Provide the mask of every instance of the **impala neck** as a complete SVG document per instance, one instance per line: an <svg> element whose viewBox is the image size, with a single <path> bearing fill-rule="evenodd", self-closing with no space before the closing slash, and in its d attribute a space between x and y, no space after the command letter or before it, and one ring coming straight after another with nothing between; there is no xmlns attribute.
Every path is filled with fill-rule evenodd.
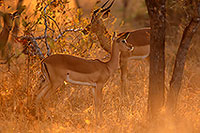
<svg viewBox="0 0 200 133"><path fill-rule="evenodd" d="M95 35L96 34L102 48L108 52L111 53L111 37L107 30L106 29L106 28L103 24L98 26L98 30L95 31Z"/></svg>
<svg viewBox="0 0 200 133"><path fill-rule="evenodd" d="M110 73L112 73L116 70L118 69L119 57L119 52L120 52L118 44L117 45L115 40L114 39L112 46L112 51L110 60L107 62L108 70L109 68Z"/></svg>

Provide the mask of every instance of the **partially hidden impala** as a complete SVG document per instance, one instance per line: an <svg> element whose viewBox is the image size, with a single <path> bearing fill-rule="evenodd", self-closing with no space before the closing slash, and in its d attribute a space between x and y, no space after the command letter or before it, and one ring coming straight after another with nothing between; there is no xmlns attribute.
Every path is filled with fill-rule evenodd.
<svg viewBox="0 0 200 133"><path fill-rule="evenodd" d="M134 47L134 50L131 52L122 52L121 55L120 59L121 79L122 83L121 88L121 93L123 97L126 93L126 88L127 70L127 66L128 60L135 59L143 59L149 56L150 52L150 32L151 30L148 26L147 28L143 28L135 30L123 32L119 33L118 36L119 38L124 39L133 47ZM86 27L83 31L85 34L90 32L96 34L102 48L106 51L110 53L111 53L111 36L108 32L104 23L104 19L108 17L108 13L110 12L110 9L113 4L115 0L112 1L110 5L106 8L104 8L108 3L111 0L107 0L101 7L93 11L91 21Z"/></svg>
<svg viewBox="0 0 200 133"><path fill-rule="evenodd" d="M41 70L45 78L45 83L41 88L36 91L33 100L36 104L42 101L47 101L50 97L51 95L55 93L58 87L62 85L64 81L76 84L83 85L87 85L95 87L94 90L94 98L95 108L96 118L101 118L102 114L102 89L109 78L115 71L118 67L119 60L119 56L120 52L126 52L130 50L132 50L133 47L128 44L125 39L121 38L118 38L114 36L112 41L112 45L111 56L110 60L106 62L103 62L97 59L93 60L88 60L70 55L62 54L55 54L48 57L44 59L41 63Z"/></svg>
<svg viewBox="0 0 200 133"><path fill-rule="evenodd" d="M0 16L4 17L3 18L4 25L2 30L0 34L0 55L1 59L4 59L6 55L6 45L8 41L10 32L11 31L13 26L13 22L15 17L16 16L18 15L18 11L17 11L13 13L4 13L0 11Z"/></svg>

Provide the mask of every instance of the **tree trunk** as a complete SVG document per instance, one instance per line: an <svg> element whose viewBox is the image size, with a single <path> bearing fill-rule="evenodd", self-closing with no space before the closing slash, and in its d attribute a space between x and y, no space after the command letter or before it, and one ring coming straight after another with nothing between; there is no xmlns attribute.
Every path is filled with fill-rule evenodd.
<svg viewBox="0 0 200 133"><path fill-rule="evenodd" d="M165 17L166 19L165 12L166 14L165 5L165 0L154 1L150 0L145 0L146 2L147 7L150 20L151 29L150 46L150 64L149 83L149 87L148 106L148 111L150 119L153 119L157 117L163 106L164 102L164 93L165 69L165 30L166 26Z"/></svg>
<svg viewBox="0 0 200 133"><path fill-rule="evenodd" d="M195 12L199 15L195 15L190 22L186 27L183 33L182 39L180 43L176 57L174 69L171 81L170 82L170 89L168 93L166 106L169 113L174 113L176 109L177 101L179 92L181 87L181 83L184 69L185 62L188 50L190 46L193 35L194 35L199 27L200 23L200 2L196 2L197 12Z"/></svg>

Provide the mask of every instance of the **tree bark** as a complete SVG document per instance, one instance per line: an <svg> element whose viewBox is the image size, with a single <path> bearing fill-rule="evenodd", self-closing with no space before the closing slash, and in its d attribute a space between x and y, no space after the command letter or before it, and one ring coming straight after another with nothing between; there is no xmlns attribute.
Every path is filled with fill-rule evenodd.
<svg viewBox="0 0 200 133"><path fill-rule="evenodd" d="M166 106L169 113L175 113L176 109L177 102L179 93L180 92L182 77L183 75L185 62L189 47L190 47L191 42L192 38L196 32L199 27L200 23L200 2L194 2L197 8L196 9L196 15L192 18L190 22L186 27L183 33L183 34L178 51L176 57L175 64L171 81L170 82L170 89L168 93Z"/></svg>
<svg viewBox="0 0 200 133"><path fill-rule="evenodd" d="M166 14L165 4L165 0L151 1L153 0L145 0L146 2L147 7L150 20L151 29L150 44L150 63L149 82L149 87L148 106L148 111L150 119L152 119L156 118L159 114L164 104L164 97L165 89L164 91L165 71L165 32L166 24L165 19L166 17L165 12Z"/></svg>

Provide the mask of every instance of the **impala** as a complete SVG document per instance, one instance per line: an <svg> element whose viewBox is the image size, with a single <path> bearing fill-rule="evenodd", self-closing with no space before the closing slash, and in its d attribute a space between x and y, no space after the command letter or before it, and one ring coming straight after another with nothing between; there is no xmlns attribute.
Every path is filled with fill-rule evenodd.
<svg viewBox="0 0 200 133"><path fill-rule="evenodd" d="M0 16L4 17L3 18L4 25L2 30L0 34L0 57L4 58L5 56L5 52L7 41L8 43L9 34L12 28L14 19L15 16L18 15L18 11L14 12L13 14L9 13L4 13L0 11Z"/></svg>
<svg viewBox="0 0 200 133"><path fill-rule="evenodd" d="M118 34L118 36L122 39L126 39L127 43L128 43L134 47L134 51L127 53L129 52L122 52L120 58L121 80L122 82L121 89L121 93L123 97L126 93L125 89L126 89L127 68L127 66L128 60L133 59L143 59L149 56L150 52L150 28L141 28L143 29L138 29L136 30L123 32ZM108 17L108 13L110 12L110 8L113 4L115 0L112 1L110 5L106 8L104 8L105 6L110 0L106 0L108 1L101 7L94 11L93 10L91 21L86 27L83 31L85 34L90 32L96 34L102 48L106 51L110 53L111 53L111 36L108 32L104 24L104 19Z"/></svg>
<svg viewBox="0 0 200 133"><path fill-rule="evenodd" d="M119 55L121 51L127 51L132 49L132 45L131 47L124 39L120 38L113 37L113 46L110 60L107 62L103 62L97 59L93 60L88 60L81 58L69 55L63 54L58 54L52 55L44 59L41 63L41 70L43 73L47 86L44 86L36 92L33 101L38 104L41 100L46 101L47 101L52 94L56 92L57 88L62 85L64 81L65 81L76 84L94 86L94 98L96 117L97 118L101 117L102 111L101 104L102 106L102 89L109 78L118 67L119 59Z"/></svg>

